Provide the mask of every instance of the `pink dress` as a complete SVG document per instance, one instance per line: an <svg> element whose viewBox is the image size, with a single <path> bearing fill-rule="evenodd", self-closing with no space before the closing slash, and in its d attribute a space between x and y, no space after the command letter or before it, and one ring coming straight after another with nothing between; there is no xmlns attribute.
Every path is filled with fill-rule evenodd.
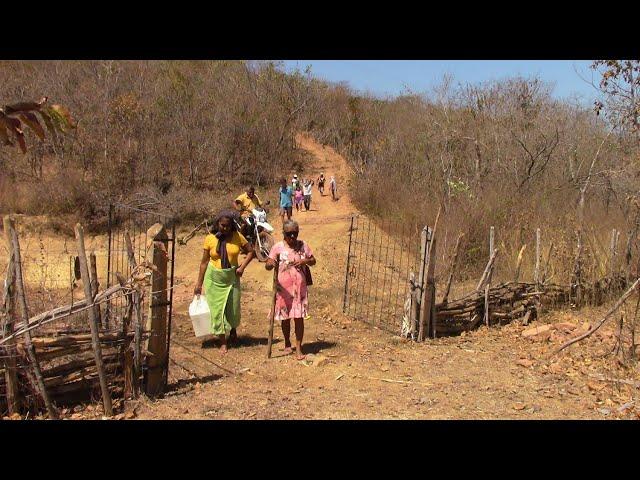
<svg viewBox="0 0 640 480"><path fill-rule="evenodd" d="M279 321L294 318L304 318L308 316L307 286L304 272L299 268L294 267L293 263L298 260L311 257L313 254L306 242L302 242L303 245L301 251L296 251L289 247L283 240L273 245L268 256L274 260L280 259L279 268L275 310L275 320Z"/></svg>

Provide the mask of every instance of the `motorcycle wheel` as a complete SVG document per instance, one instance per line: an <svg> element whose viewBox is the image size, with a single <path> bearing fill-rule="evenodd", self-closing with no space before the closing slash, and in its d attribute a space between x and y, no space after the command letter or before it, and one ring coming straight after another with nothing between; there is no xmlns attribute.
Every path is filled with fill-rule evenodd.
<svg viewBox="0 0 640 480"><path fill-rule="evenodd" d="M254 249L257 259L261 262L266 262L268 256L271 249L275 243L274 238L267 232L264 231L259 233L260 241L262 245L261 249L256 241Z"/></svg>

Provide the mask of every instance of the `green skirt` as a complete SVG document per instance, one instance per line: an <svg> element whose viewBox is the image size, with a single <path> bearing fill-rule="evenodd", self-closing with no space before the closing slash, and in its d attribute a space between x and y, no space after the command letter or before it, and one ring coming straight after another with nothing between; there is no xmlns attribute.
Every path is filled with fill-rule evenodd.
<svg viewBox="0 0 640 480"><path fill-rule="evenodd" d="M204 284L205 296L210 310L211 318L211 334L218 335L228 334L231 329L239 326L241 317L240 302L241 294L239 278L236 274L237 267L233 267L228 269L220 269L213 267L209 264L205 273Z"/></svg>

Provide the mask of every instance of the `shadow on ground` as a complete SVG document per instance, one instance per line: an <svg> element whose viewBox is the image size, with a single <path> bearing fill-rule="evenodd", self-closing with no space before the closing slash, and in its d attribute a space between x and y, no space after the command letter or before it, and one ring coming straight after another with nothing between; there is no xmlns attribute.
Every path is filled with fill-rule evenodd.
<svg viewBox="0 0 640 480"><path fill-rule="evenodd" d="M217 380L224 376L220 374L209 374L211 375L200 376L196 376L192 378L188 379L181 379L174 383L168 384L165 393L177 391L186 386L198 383L206 383Z"/></svg>

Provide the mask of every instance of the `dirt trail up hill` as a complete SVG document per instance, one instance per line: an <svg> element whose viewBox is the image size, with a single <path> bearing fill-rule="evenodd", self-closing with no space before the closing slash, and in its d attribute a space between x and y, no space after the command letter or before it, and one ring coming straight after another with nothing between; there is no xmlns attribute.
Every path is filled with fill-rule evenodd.
<svg viewBox="0 0 640 480"><path fill-rule="evenodd" d="M346 189L349 167L341 155L301 134L298 146L310 155L310 166L302 175L316 179L321 170L328 177L336 175L340 200L334 203L329 195L321 197L314 186L312 211L293 214L301 226L301 238L308 242L318 260L313 270L314 284L309 291L311 320L306 321L305 350L310 360L301 362L282 354L282 334L276 324L273 359L265 359L272 274L264 269L264 264L254 261L247 269L242 280L242 322L239 329L240 345L223 357L215 344L202 346L201 339L196 339L187 313L201 256L203 236L197 236L185 246L177 246L169 387L163 399L142 398L128 404L125 418L160 419L399 419L584 418L638 418L640 410L638 369L617 365L611 356L604 356L613 346L612 327L552 358L548 354L585 322L599 317L607 308L552 312L535 323L554 326L540 335L522 335L528 328L516 322L504 327L484 328L459 337L435 339L419 345L343 316L341 309L350 215L356 211ZM66 260L70 252L56 237L35 236L25 236L25 251L38 255L39 249L30 252L29 242L59 241L54 246ZM72 418L101 418L100 407L75 407ZM274 208L270 218L280 241L281 224ZM277 206L277 190L257 193ZM94 238L92 248L103 252L104 238ZM63 281L67 271L54 272ZM35 273L41 273L37 263L33 261Z"/></svg>
<svg viewBox="0 0 640 480"><path fill-rule="evenodd" d="M164 398L153 401L144 398L135 407L138 418L191 419L346 419L373 418L389 419L468 418L600 418L625 416L635 418L635 397L638 385L623 383L627 388L618 388L612 377L629 376L632 372L606 372L608 363L598 363L595 358L607 336L600 337L563 355L548 360L548 353L562 337L560 329L551 337L522 337L525 327L516 323L500 328L484 328L462 337L439 339L423 344L416 344L347 318L340 312L350 213L356 212L345 188L341 188L339 202L333 202L330 196L321 197L314 188L312 211L293 214L301 226L301 236L314 250L318 263L313 269L314 285L310 290L311 319L306 323L305 348L310 360L303 363L281 353L282 337L277 324L274 343L274 358L266 360L267 325L272 277L257 260L249 266L243 278L243 319L239 332L241 344L223 357L215 345L203 348L200 340L194 337L186 309L191 300L203 237L197 237L185 247L177 247L176 288L169 391ZM314 178L322 171L328 177L335 173L340 188L347 184L348 167L344 159L329 147L323 147L307 136L298 136L299 146L313 156L312 169L303 173ZM584 313L559 312L537 323L561 320L565 323L584 321ZM279 239L280 221L271 215Z"/></svg>

